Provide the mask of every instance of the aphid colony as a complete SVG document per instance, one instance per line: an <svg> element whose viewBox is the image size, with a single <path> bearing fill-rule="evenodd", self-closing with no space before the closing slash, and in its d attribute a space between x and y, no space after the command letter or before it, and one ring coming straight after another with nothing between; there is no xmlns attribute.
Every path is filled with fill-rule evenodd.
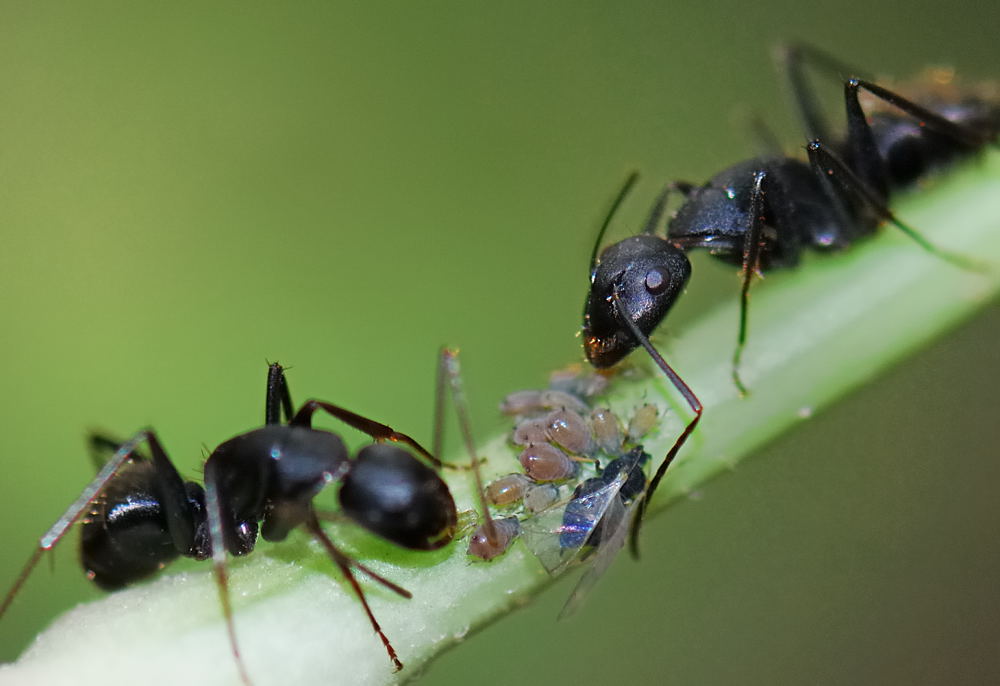
<svg viewBox="0 0 1000 686"><path fill-rule="evenodd" d="M550 389L521 391L506 396L500 411L516 420L510 436L523 471L499 477L485 487L486 501L505 516L494 520L498 535L491 541L484 524L471 535L468 551L473 556L488 561L505 552L519 535L550 573L556 573L571 562L598 553L609 561L624 541L633 507L640 501L647 483L644 467L651 460L640 444L658 421L657 407L648 403L637 408L625 422L594 398L605 390L606 378L595 374L580 375L563 371L553 376Z"/></svg>

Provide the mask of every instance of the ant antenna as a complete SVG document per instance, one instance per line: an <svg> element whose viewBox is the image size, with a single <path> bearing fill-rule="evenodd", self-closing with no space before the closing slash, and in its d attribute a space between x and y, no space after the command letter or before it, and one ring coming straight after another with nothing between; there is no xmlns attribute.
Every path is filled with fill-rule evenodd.
<svg viewBox="0 0 1000 686"><path fill-rule="evenodd" d="M637 181L640 174L636 171L632 171L627 178L620 190L606 216L600 229L593 247L590 262L590 271L593 276L596 265L600 245L607 230L614 216Z"/></svg>
<svg viewBox="0 0 1000 686"><path fill-rule="evenodd" d="M672 384L681 394L695 415L672 446L661 463L649 485L642 500L638 505L636 514L633 520L630 535L630 549L634 558L639 559L638 539L646 508L665 473L683 445L696 427L702 415L703 407L699 399L656 349L628 315L621 300L617 282L613 289L613 300L620 319L626 324L633 336L643 347Z"/></svg>

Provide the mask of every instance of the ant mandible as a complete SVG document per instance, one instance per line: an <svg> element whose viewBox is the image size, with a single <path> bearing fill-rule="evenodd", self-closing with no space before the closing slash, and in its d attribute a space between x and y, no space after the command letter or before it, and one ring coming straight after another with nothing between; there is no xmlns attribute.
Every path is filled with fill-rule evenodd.
<svg viewBox="0 0 1000 686"><path fill-rule="evenodd" d="M785 46L778 53L809 139L806 162L776 152L731 165L702 185L672 181L659 195L641 232L597 252L614 214L636 181L637 174L630 175L605 218L590 259L590 288L584 308L583 343L587 359L596 368L611 367L641 345L682 396L694 414L657 469L632 523L631 546L634 556L644 512L663 475L700 420L703 408L697 397L648 340L678 298L692 273L686 251L705 248L715 258L741 266L739 335L732 360L732 378L741 396L747 392L738 372L747 334L748 293L753 276L770 269L795 267L806 248L824 252L845 249L889 221L929 252L966 268L976 266L969 260L940 250L900 220L888 208L889 195L925 177L929 172L996 144L1000 126L1000 104L996 97L959 89L950 84L924 85L914 91L929 104L925 106L868 80L853 77L843 80L847 133L843 140L832 139L802 68L805 63L838 76L855 72L818 50L803 46ZM683 202L667 222L666 235L656 234L672 190L683 195ZM867 115L858 96L862 90L874 100Z"/></svg>
<svg viewBox="0 0 1000 686"><path fill-rule="evenodd" d="M253 551L259 533L267 541L283 541L294 527L304 526L321 545L351 585L397 671L403 666L370 608L352 569L357 569L400 596L410 598L411 594L340 550L321 527L312 500L327 483L340 482L338 498L343 513L359 525L403 548L430 551L448 544L455 536L458 515L451 493L437 472L401 447L383 441L405 444L436 468L447 466L408 435L334 404L309 399L295 413L283 367L271 363L267 379L265 425L225 441L214 450L204 464L204 488L195 482L184 482L152 429L144 429L122 444L100 435L91 435L92 448L116 450L97 475L43 537L0 606L1 618L43 554L56 544L82 515L81 562L88 577L104 590L114 590L149 576L180 556L203 560L211 557L232 651L243 683L250 683L238 647L228 588L226 553L242 556ZM353 460L339 435L312 426L312 417L321 410L378 441L359 450ZM458 373L456 353L446 349L441 356L437 395L442 398L444 378L451 377L451 388L465 433L471 440ZM148 445L151 460L136 451L144 441ZM441 426L442 401L438 401L435 424ZM478 480L478 460L471 463ZM488 532L495 535L487 512Z"/></svg>

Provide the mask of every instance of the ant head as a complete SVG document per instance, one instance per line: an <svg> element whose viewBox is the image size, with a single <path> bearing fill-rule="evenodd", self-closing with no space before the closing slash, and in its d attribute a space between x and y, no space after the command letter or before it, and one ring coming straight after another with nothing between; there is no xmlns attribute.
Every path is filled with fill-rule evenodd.
<svg viewBox="0 0 1000 686"><path fill-rule="evenodd" d="M593 270L591 288L585 305L583 330L584 346L587 358L595 367L604 368L614 365L640 344L621 317L626 315L644 335L648 336L665 316L686 284L691 272L690 264L684 253L664 239L650 234L640 234L613 244L604 251Z"/></svg>

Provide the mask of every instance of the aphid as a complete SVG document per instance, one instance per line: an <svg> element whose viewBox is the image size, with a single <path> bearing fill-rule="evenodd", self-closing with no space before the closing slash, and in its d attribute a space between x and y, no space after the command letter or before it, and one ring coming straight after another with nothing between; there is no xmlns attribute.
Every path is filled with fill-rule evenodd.
<svg viewBox="0 0 1000 686"><path fill-rule="evenodd" d="M239 653L229 596L226 554L245 555L253 551L259 533L267 541L282 541L293 528L302 526L316 538L350 583L397 671L403 665L374 616L352 569L360 572L407 599L411 594L340 550L322 528L311 501L326 484L339 483L338 497L343 513L357 524L403 548L432 551L449 543L455 535L457 516L450 490L434 469L417 459L410 450L438 469L443 464L408 435L331 403L309 399L295 414L282 366L272 363L268 373L264 426L238 435L218 445L204 464L204 486L182 480L152 429L143 430L119 446L95 478L48 531L0 606L1 616L46 550L50 550L82 515L81 560L87 575L102 588L115 589L147 577L181 555L203 560L211 557L232 650L242 681L250 683ZM320 410L381 442L363 448L352 458L338 434L312 427L312 417ZM115 442L96 435L91 444L102 448ZM145 459L136 449L146 442L152 459Z"/></svg>
<svg viewBox="0 0 1000 686"><path fill-rule="evenodd" d="M583 413L588 409L586 403L575 395L567 391L550 389L546 390L531 390L514 392L505 397L501 404L501 413L513 416L535 414L541 411L561 408Z"/></svg>
<svg viewBox="0 0 1000 686"><path fill-rule="evenodd" d="M577 464L564 452L557 447L547 443L530 444L520 453L519 460L527 476L534 481L541 482L563 481L572 478L577 472Z"/></svg>
<svg viewBox="0 0 1000 686"><path fill-rule="evenodd" d="M527 515L533 515L552 507L559 500L559 487L551 483L539 483L531 486L526 492L523 499L523 504L524 510Z"/></svg>
<svg viewBox="0 0 1000 686"><path fill-rule="evenodd" d="M585 400L601 394L610 386L610 379L608 375L583 370L580 365L576 364L555 371L550 374L549 387L551 391L561 391Z"/></svg>
<svg viewBox="0 0 1000 686"><path fill-rule="evenodd" d="M519 473L513 473L497 479L486 486L485 491L487 502L495 506L503 507L517 504L522 501L533 482L527 475Z"/></svg>
<svg viewBox="0 0 1000 686"><path fill-rule="evenodd" d="M492 541L487 533L484 525L476 529L471 536L467 553L488 562L506 551L520 533L520 522L516 516L492 520L496 531L495 537Z"/></svg>
<svg viewBox="0 0 1000 686"><path fill-rule="evenodd" d="M732 377L741 394L746 392L738 371L747 333L748 291L754 275L771 269L795 267L804 250L829 251L844 249L876 230L881 223L890 222L930 252L965 267L972 263L938 249L901 221L888 208L890 194L925 177L929 171L969 156L996 142L1000 127L1000 100L993 96L943 85L916 87L914 96L925 104L861 78L843 80L848 130L843 140L832 139L803 73L804 61L835 75L852 71L813 48L789 47L780 54L808 136L807 162L777 153L740 162L720 172L703 185L680 182L669 183L655 203L641 232L598 251L613 215L637 178L629 177L604 221L590 261L590 288L584 308L583 341L587 359L596 368L611 367L641 345L690 406L693 416L656 470L632 525L632 548L635 553L644 510L670 464L699 422L703 408L697 397L650 343L649 337L683 291L692 270L685 252L703 248L716 258L741 266L740 318L737 342L732 361ZM683 195L683 203L667 221L665 236L657 233L671 191ZM866 114L859 95L862 91L873 99Z"/></svg>
<svg viewBox="0 0 1000 686"><path fill-rule="evenodd" d="M627 438L630 443L637 443L647 434L653 429L656 424L658 416L658 409L656 405L647 403L639 408L632 416L629 421L627 429Z"/></svg>
<svg viewBox="0 0 1000 686"><path fill-rule="evenodd" d="M642 500L647 483L643 467L650 457L639 446L611 461L598 476L587 479L577 486L565 507L554 511L559 522L554 526L540 526L536 522L524 527L526 543L551 574L556 574L574 561L590 561L590 566L578 582L559 615L562 619L576 611L585 596L607 569L624 544L634 510Z"/></svg>
<svg viewBox="0 0 1000 686"><path fill-rule="evenodd" d="M563 408L550 412L545 418L548 437L550 441L561 446L570 452L581 455L589 454L593 448L593 443L590 428L580 414L575 411ZM590 408L583 408L585 412Z"/></svg>
<svg viewBox="0 0 1000 686"><path fill-rule="evenodd" d="M623 438L621 428L616 415L608 408L595 408L591 413L590 418L595 440L599 448L606 453L617 454L621 450Z"/></svg>
<svg viewBox="0 0 1000 686"><path fill-rule="evenodd" d="M584 409L589 422L574 411L578 424L574 422L570 444L588 448L593 457L574 457L548 442L528 445L519 457L526 474L512 474L500 477L485 488L487 500L515 512L522 525L499 542L499 547L484 545L474 537L469 547L470 555L489 561L505 552L519 535L529 531L531 550L542 557L543 566L555 574L589 541L588 548L597 548L603 536L600 532L592 536L593 528L603 521L618 524L628 519L646 481L642 467L649 456L638 462L634 455L643 454L640 447L626 453L620 420L609 408ZM502 407L519 406L518 413L545 412L545 407L537 403L541 392L522 391L509 398ZM639 408L629 424L636 431L651 428L656 416L655 406L648 405ZM540 429L548 426L553 416L562 417L561 410L522 420L514 429L513 441L517 443L525 422L537 421ZM614 498L625 482L608 487L623 469L624 464L634 469L619 508ZM577 482L580 462L595 464L587 472L597 476ZM592 514L584 514L582 524L574 524L574 511L582 508ZM607 507L622 509L625 520L614 515L604 516ZM567 543L575 526L581 537L576 545ZM632 433L627 440L633 446L642 436ZM602 472L598 463L606 458L607 465ZM615 549L612 545L608 550L609 563ZM534 483L549 480L563 483ZM561 471L572 466L572 472ZM560 561L552 563L553 556Z"/></svg>
<svg viewBox="0 0 1000 686"><path fill-rule="evenodd" d="M535 416L521 419L515 427L512 439L515 444L529 446L547 442L559 445L574 454L585 455L592 451L593 445L590 427L578 411L566 408L560 408L547 413L543 416ZM588 413L589 409L585 405L582 409L583 413Z"/></svg>

